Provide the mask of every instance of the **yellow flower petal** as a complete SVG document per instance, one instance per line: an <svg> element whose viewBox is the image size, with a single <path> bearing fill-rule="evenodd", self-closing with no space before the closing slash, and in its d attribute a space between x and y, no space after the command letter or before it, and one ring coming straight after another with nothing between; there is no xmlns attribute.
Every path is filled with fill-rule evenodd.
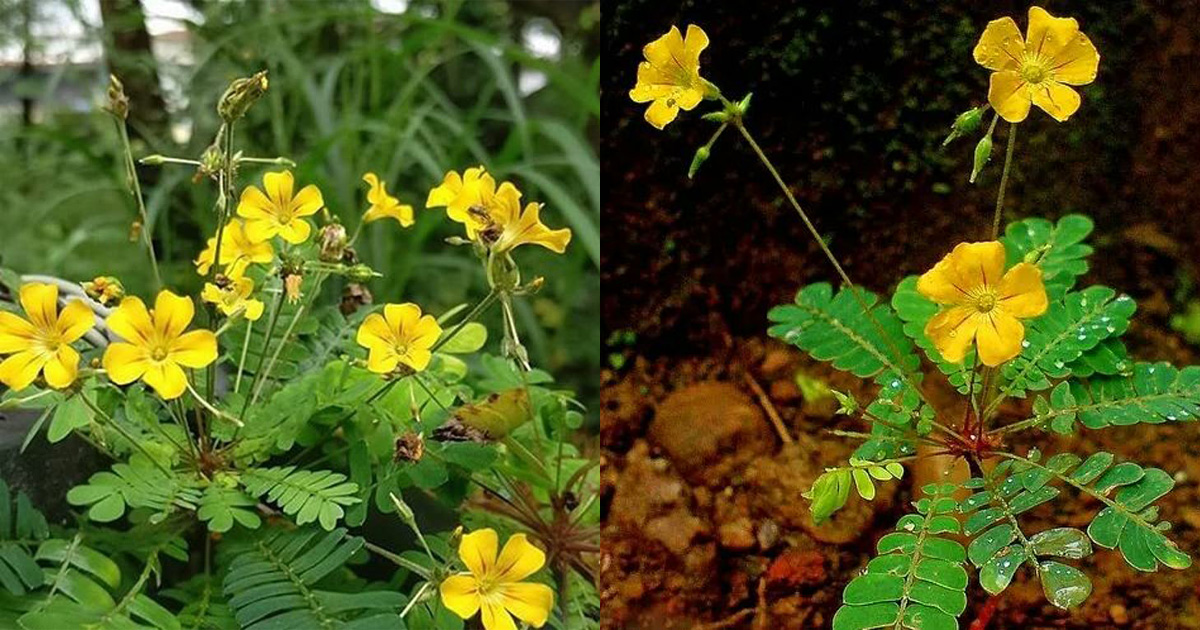
<svg viewBox="0 0 1200 630"><path fill-rule="evenodd" d="M975 318L980 320L976 334L980 360L989 367L994 367L1017 356L1021 350L1021 343L1024 338L1024 327L1016 318L1000 309L996 309L984 316Z"/></svg>
<svg viewBox="0 0 1200 630"><path fill-rule="evenodd" d="M708 37L704 30L696 25L688 25L687 32L684 42L684 48L682 52L682 59L689 68L698 67L699 57L703 50L707 48L710 42Z"/></svg>
<svg viewBox="0 0 1200 630"><path fill-rule="evenodd" d="M181 367L173 362L168 361L149 364L142 378L144 382L155 390L165 401L180 397L186 389L187 383L186 376Z"/></svg>
<svg viewBox="0 0 1200 630"><path fill-rule="evenodd" d="M468 574L449 576L441 584L439 588L443 604L461 618L468 619L476 614L480 608L481 600L478 590L478 584L475 578Z"/></svg>
<svg viewBox="0 0 1200 630"><path fill-rule="evenodd" d="M102 364L110 380L115 383L125 385L141 378L149 367L147 352L141 348L130 343L116 342L108 345L103 356Z"/></svg>
<svg viewBox="0 0 1200 630"><path fill-rule="evenodd" d="M525 534L513 534L506 543L497 560L492 578L502 582L518 582L538 571L545 563L545 553L540 549L529 542Z"/></svg>
<svg viewBox="0 0 1200 630"><path fill-rule="evenodd" d="M292 201L292 207L295 216L311 216L320 210L324 205L322 194L315 185L310 184L301 189Z"/></svg>
<svg viewBox="0 0 1200 630"><path fill-rule="evenodd" d="M237 209L238 216L248 219L263 219L270 218L274 216L273 210L274 206L271 200L261 191L256 187L252 185L244 189L242 192Z"/></svg>
<svg viewBox="0 0 1200 630"><path fill-rule="evenodd" d="M660 99L653 102L646 110L644 116L646 121L655 127L661 130L676 118L678 114L679 108L678 104L668 99Z"/></svg>
<svg viewBox="0 0 1200 630"><path fill-rule="evenodd" d="M506 226L495 248L500 251L507 251L524 244L538 245L560 254L564 252L571 239L572 234L570 230L565 228L555 230L551 230L540 221L540 204L530 203L526 207L519 219L512 224Z"/></svg>
<svg viewBox="0 0 1200 630"><path fill-rule="evenodd" d="M418 347L425 348L431 348L442 334L442 329L435 318L430 315L423 315L415 325L411 333L413 339L412 344Z"/></svg>
<svg viewBox="0 0 1200 630"><path fill-rule="evenodd" d="M410 347L403 355L399 357L399 361L419 372L425 370L430 362L433 354L427 349L414 347Z"/></svg>
<svg viewBox="0 0 1200 630"><path fill-rule="evenodd" d="M54 356L47 361L43 370L47 384L56 389L62 389L71 385L77 377L80 354L69 345L61 345Z"/></svg>
<svg viewBox="0 0 1200 630"><path fill-rule="evenodd" d="M667 66L673 63L678 59L682 60L685 46L682 34L676 26L671 26L670 30L658 39L651 42L643 48L643 54L647 61L656 66Z"/></svg>
<svg viewBox="0 0 1200 630"><path fill-rule="evenodd" d="M310 224L304 219L298 218L278 227L278 235L286 241L293 244L301 243L307 240L311 234L312 228Z"/></svg>
<svg viewBox="0 0 1200 630"><path fill-rule="evenodd" d="M393 342L392 332L383 316L377 313L373 313L368 315L358 329L356 336L356 342L360 345L368 348L372 348L377 346L390 347Z"/></svg>
<svg viewBox="0 0 1200 630"><path fill-rule="evenodd" d="M82 301L78 299L71 299L59 315L56 328L65 343L72 343L80 338L94 327L96 319L93 311Z"/></svg>
<svg viewBox="0 0 1200 630"><path fill-rule="evenodd" d="M514 583L501 585L500 590L504 607L511 613L523 621L537 628L542 627L546 622L553 606L554 594L550 587L540 583Z"/></svg>
<svg viewBox="0 0 1200 630"><path fill-rule="evenodd" d="M155 327L160 339L166 340L178 337L189 325L194 317L194 306L190 298L179 296L168 290L162 290L157 296L153 313Z"/></svg>
<svg viewBox="0 0 1200 630"><path fill-rule="evenodd" d="M182 334L173 340L169 351L169 359L185 367L196 369L205 367L217 359L218 353L217 339L213 331L203 330L196 330Z"/></svg>
<svg viewBox="0 0 1200 630"><path fill-rule="evenodd" d="M479 577L491 575L491 570L496 564L498 548L498 536L493 529L485 528L464 535L458 550L459 556L465 565L474 576Z"/></svg>
<svg viewBox="0 0 1200 630"><path fill-rule="evenodd" d="M8 357L0 363L0 382L15 391L23 390L33 382L47 361L47 357L41 353L33 351L23 351Z"/></svg>
<svg viewBox="0 0 1200 630"><path fill-rule="evenodd" d="M1055 18L1041 7L1033 6L1029 8L1028 35L1026 42L1026 50L1051 58L1072 42L1075 36L1079 31L1078 22L1073 18Z"/></svg>
<svg viewBox="0 0 1200 630"><path fill-rule="evenodd" d="M988 101L1000 116L1009 123L1021 123L1027 117L1031 103L1031 96L1026 88L1026 84L1017 71L1013 70L1005 70L1000 72L993 73L990 78Z"/></svg>
<svg viewBox="0 0 1200 630"><path fill-rule="evenodd" d="M415 327L421 315L420 307L412 303L388 304L384 306L384 316L388 326L393 332L397 340L403 340Z"/></svg>
<svg viewBox="0 0 1200 630"><path fill-rule="evenodd" d="M248 219L246 222L246 233L249 238L256 241L267 241L280 233L281 225L272 218L269 219Z"/></svg>
<svg viewBox="0 0 1200 630"><path fill-rule="evenodd" d="M463 181L461 176L457 172L451 171L444 176L442 184L430 190L426 203L426 208L441 207L447 206L453 202L461 192L463 187Z"/></svg>
<svg viewBox="0 0 1200 630"><path fill-rule="evenodd" d="M1084 85L1092 82L1097 74L1100 57L1095 47L1087 36L1079 32L1051 58L1051 68L1053 79L1062 83L1073 85Z"/></svg>
<svg viewBox="0 0 1200 630"><path fill-rule="evenodd" d="M1049 304L1042 277L1042 272L1037 266L1023 262L1016 265L1006 272L998 288L1000 306L1009 313L1020 318L1036 317L1045 313Z"/></svg>
<svg viewBox="0 0 1200 630"><path fill-rule="evenodd" d="M925 334L935 345L945 360L952 363L961 363L970 347L980 325L979 312L968 306L955 306L939 313L930 319L925 328Z"/></svg>
<svg viewBox="0 0 1200 630"><path fill-rule="evenodd" d="M145 345L155 336L154 324L144 304L140 298L131 296L123 299L120 305L106 318L106 324L109 329L125 340L138 345Z"/></svg>
<svg viewBox="0 0 1200 630"><path fill-rule="evenodd" d="M53 330L57 321L57 305L58 289L56 285L39 283L29 283L21 286L19 292L20 302L29 320L36 328L44 330Z"/></svg>
<svg viewBox="0 0 1200 630"><path fill-rule="evenodd" d="M1047 112L1051 117L1060 122L1064 122L1074 113L1078 110L1081 100L1079 94L1072 88L1066 85L1052 81L1045 81L1040 84L1029 88L1032 95L1032 102L1040 108Z"/></svg>
<svg viewBox="0 0 1200 630"><path fill-rule="evenodd" d="M974 60L987 69L997 71L1017 68L1024 53L1024 40L1014 20L1008 16L989 22L973 51Z"/></svg>
<svg viewBox="0 0 1200 630"><path fill-rule="evenodd" d="M275 209L287 209L292 201L293 195L294 179L291 172L286 170L281 172L269 172L264 174L263 179L265 192Z"/></svg>
<svg viewBox="0 0 1200 630"><path fill-rule="evenodd" d="M37 331L31 323L17 315L6 311L0 311L0 354L12 353L27 349L33 342Z"/></svg>
<svg viewBox="0 0 1200 630"><path fill-rule="evenodd" d="M371 346L369 350L367 365L368 370L375 373L384 374L390 373L396 369L400 362L400 358L391 347L383 346Z"/></svg>
<svg viewBox="0 0 1200 630"><path fill-rule="evenodd" d="M256 321L261 318L265 308L264 302L254 299L249 299L244 301L245 309L243 316L250 321Z"/></svg>
<svg viewBox="0 0 1200 630"><path fill-rule="evenodd" d="M512 617L501 603L487 601L483 601L481 608L481 620L485 630L518 630Z"/></svg>

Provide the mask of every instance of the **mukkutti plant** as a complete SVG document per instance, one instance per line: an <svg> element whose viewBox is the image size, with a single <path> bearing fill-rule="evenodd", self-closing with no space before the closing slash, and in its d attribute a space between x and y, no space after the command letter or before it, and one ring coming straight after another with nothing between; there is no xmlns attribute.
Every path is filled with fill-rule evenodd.
<svg viewBox="0 0 1200 630"><path fill-rule="evenodd" d="M195 181L216 183L215 234L195 259L200 302L164 288L125 124L129 104L119 80L111 80L106 109L116 122L123 148L123 165L137 215L133 237L144 249L159 287L148 299L129 294L117 278L102 277L80 284L0 269L12 305L0 305L0 409L41 408L24 445L43 434L52 444L74 434L114 461L65 497L84 513L76 527L50 526L24 494L16 494L0 479L0 627L30 630L235 629L462 629L465 620L478 616L487 630L515 630L518 625L580 628L595 624L594 560L598 515L595 468L568 440L583 419L570 392L550 389L551 376L532 366L518 333L513 301L537 292L543 280L523 278L515 253L526 244L564 253L572 232L543 225L540 204L525 201L514 183L497 180L481 166L450 173L428 193L427 208L442 208L465 232L448 240L481 265L490 290L474 305L461 305L436 317L410 301L374 307L367 285L378 274L358 259L354 245L367 224L392 219L402 228L415 224L413 207L400 202L374 173L364 174L366 210L345 213L358 223L350 235L317 186L296 181L290 159L245 157L234 142L237 123L270 86L265 72L234 81L218 103L221 124L212 145L197 158L149 156L141 164L195 168ZM423 492L453 509L465 504L473 530L425 534L404 492ZM421 546L397 553L369 541L360 533L373 504L376 513L394 514ZM389 583L370 583L355 571L371 553L400 567ZM478 319L498 304L504 328L498 356L486 353L488 330ZM273 169L239 190L238 179L264 164ZM501 549L496 528L510 535Z"/></svg>
<svg viewBox="0 0 1200 630"><path fill-rule="evenodd" d="M1094 545L1119 550L1130 566L1141 571L1188 568L1192 560L1167 537L1170 526L1154 504L1176 483L1169 472L1117 459L1113 454L1058 452L1045 457L1036 447L1022 453L1005 443L1015 432L1032 431L1069 435L1081 429L1193 420L1200 412L1200 368L1133 361L1120 340L1136 308L1132 299L1105 286L1075 287L1092 250L1084 241L1094 226L1087 217L1069 214L1056 222L1034 217L1010 223L1001 236L1004 192L1014 158L1016 131L1034 105L1062 123L1078 110L1081 98L1071 86L1089 84L1096 76L1100 55L1075 21L1032 6L1025 37L1010 17L989 22L973 52L976 61L992 72L986 103L957 117L948 140L977 133L990 109L993 116L976 148L972 182L989 160L997 121L1007 121L1007 147L988 241L960 243L928 272L901 280L889 302L853 283L745 125L750 96L733 103L699 73L699 56L709 43L704 31L693 24L684 37L677 28L646 46L631 99L651 103L644 117L658 129L708 99L722 107L702 117L719 124L710 141L697 151L688 176L694 175L727 127L737 130L774 178L842 280L840 290L821 282L800 289L794 303L771 309L771 334L842 370L875 382L879 393L866 403L840 392L841 413L862 418L870 432L832 431L863 442L845 465L826 469L807 493L814 521L821 522L845 504L852 491L871 501L877 483L901 478L907 465L926 456L951 455L970 466L967 480L928 484L894 531L877 540L878 555L844 588L843 604L832 621L835 630L878 628L951 629L967 606L968 563L976 568L979 584L990 594L1002 593L1021 567L1027 567L1041 583L1048 601L1064 609L1080 605L1093 590L1088 576L1068 562L1091 554ZM1084 532L1069 526L1029 532L1020 515L1059 496L1064 488L1093 498L1103 505ZM962 414L935 406L926 395L922 354L961 396ZM1011 398L1032 398L1033 416L1006 422L998 410ZM968 496L959 502L951 496L962 489Z"/></svg>

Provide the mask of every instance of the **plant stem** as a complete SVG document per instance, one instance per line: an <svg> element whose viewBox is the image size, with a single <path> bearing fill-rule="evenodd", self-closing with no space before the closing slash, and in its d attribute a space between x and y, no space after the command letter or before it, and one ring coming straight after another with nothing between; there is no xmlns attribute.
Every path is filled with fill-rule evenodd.
<svg viewBox="0 0 1200 630"><path fill-rule="evenodd" d="M111 426L115 429L135 448L142 454L148 458L151 462L165 474L170 476L172 472L151 455L140 442L123 427L115 421L84 394L78 394L85 404L96 415L104 419L105 423Z"/></svg>
<svg viewBox="0 0 1200 630"><path fill-rule="evenodd" d="M394 563L415 573L421 577L427 580L431 579L430 571L424 567L372 543L366 540L363 545L370 551Z"/></svg>
<svg viewBox="0 0 1200 630"><path fill-rule="evenodd" d="M260 376L273 333L277 323L279 314L282 309L282 302L284 298L285 289L281 286L275 300L264 339L263 346L260 351L258 363L250 385L250 391L253 392ZM250 403L250 396L245 396L243 402L243 404L238 416L239 420L244 421L244 417ZM246 334L249 335L249 329Z"/></svg>
<svg viewBox="0 0 1200 630"><path fill-rule="evenodd" d="M141 236L149 256L154 277L156 290L161 289L163 285L152 240L152 226L150 225L142 191L140 186L132 153L127 127L123 119L117 118L116 123L120 135L129 188L135 199L141 225Z"/></svg>
<svg viewBox="0 0 1200 630"><path fill-rule="evenodd" d="M1006 188L1009 177L1012 160L1014 153L1017 124L1010 123L1005 156L1005 160L1002 171L997 198L992 226L991 236L991 240L997 240L999 236L1001 217Z"/></svg>

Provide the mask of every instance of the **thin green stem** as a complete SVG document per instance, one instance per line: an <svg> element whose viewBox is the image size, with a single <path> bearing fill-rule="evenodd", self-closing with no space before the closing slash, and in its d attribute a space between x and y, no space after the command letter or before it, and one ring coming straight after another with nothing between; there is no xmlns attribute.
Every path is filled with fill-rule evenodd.
<svg viewBox="0 0 1200 630"><path fill-rule="evenodd" d="M244 368L252 335L254 321L248 320L242 349L239 360L234 387L234 392L238 393L240 389L240 384L244 372Z"/></svg>
<svg viewBox="0 0 1200 630"><path fill-rule="evenodd" d="M250 385L250 391L253 392L258 383L270 344L278 319L279 314L282 309L282 302L284 298L284 291L282 287L276 297L269 320L268 325L260 353L258 363ZM250 396L244 396L243 404L238 416L239 420L244 421L245 414L250 404Z"/></svg>
<svg viewBox="0 0 1200 630"><path fill-rule="evenodd" d="M154 277L156 290L161 289L163 285L152 240L152 227L149 222L148 214L137 174L126 124L124 120L116 117L116 123L121 139L128 185L135 200L141 224L141 236L149 256Z"/></svg>
<svg viewBox="0 0 1200 630"><path fill-rule="evenodd" d="M999 236L1003 205L1007 183L1009 178L1011 164L1014 153L1017 124L1010 123L1004 163L1000 180L991 233L991 240L997 240Z"/></svg>
<svg viewBox="0 0 1200 630"><path fill-rule="evenodd" d="M390 561L399 566L409 570L426 580L431 580L431 572L424 567L401 556L368 541L363 544L368 550Z"/></svg>
<svg viewBox="0 0 1200 630"><path fill-rule="evenodd" d="M112 426L115 429L136 449L145 456L158 468L165 474L171 476L171 471L152 456L138 440L123 427L115 421L84 394L78 394L85 404L95 414L104 419L106 425Z"/></svg>

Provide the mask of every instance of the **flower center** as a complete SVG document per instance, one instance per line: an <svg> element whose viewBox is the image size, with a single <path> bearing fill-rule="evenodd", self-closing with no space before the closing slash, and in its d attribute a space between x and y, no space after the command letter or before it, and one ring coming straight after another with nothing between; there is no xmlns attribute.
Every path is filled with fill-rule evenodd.
<svg viewBox="0 0 1200 630"><path fill-rule="evenodd" d="M996 307L997 301L996 296L990 292L982 292L974 298L974 307L981 313L987 313L991 311Z"/></svg>
<svg viewBox="0 0 1200 630"><path fill-rule="evenodd" d="M169 353L166 347L159 345L161 346L155 346L151 351L151 357L153 361L159 362L164 361L167 357Z"/></svg>
<svg viewBox="0 0 1200 630"><path fill-rule="evenodd" d="M50 354L55 354L63 343L60 335L55 332L46 332L38 338L38 344L45 353Z"/></svg>
<svg viewBox="0 0 1200 630"><path fill-rule="evenodd" d="M1020 68L1020 73L1023 80L1028 83L1034 85L1040 84L1050 78L1051 71L1048 60L1037 54L1026 56Z"/></svg>

